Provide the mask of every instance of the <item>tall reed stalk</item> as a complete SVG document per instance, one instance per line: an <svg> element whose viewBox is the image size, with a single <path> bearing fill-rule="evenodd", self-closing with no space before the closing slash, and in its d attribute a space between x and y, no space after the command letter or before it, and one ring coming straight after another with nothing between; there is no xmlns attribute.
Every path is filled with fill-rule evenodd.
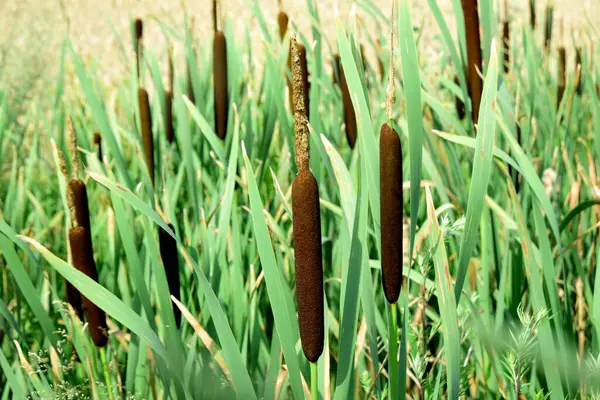
<svg viewBox="0 0 600 400"><path fill-rule="evenodd" d="M354 148L357 137L357 126L356 115L353 106L348 84L341 62L338 60L339 83L342 95L342 101L344 116L344 122L346 135L348 143L351 148Z"/></svg>
<svg viewBox="0 0 600 400"><path fill-rule="evenodd" d="M305 77L302 62L302 50L295 38L291 39L293 81L293 106L295 121L295 142L297 175L293 182L292 192L293 223L296 282L296 291L301 343L306 359L312 363L316 363L323 351L324 343L324 305L320 210L318 184L309 168L309 139L308 121L305 90ZM312 398L317 398L313 388ZM312 382L312 387L316 388L316 382ZM315 381L319 378L313 374Z"/></svg>
<svg viewBox="0 0 600 400"><path fill-rule="evenodd" d="M544 44L546 52L551 48L552 37L553 27L553 12L554 8L551 2L547 6L545 12L545 27Z"/></svg>
<svg viewBox="0 0 600 400"><path fill-rule="evenodd" d="M141 73L141 61L143 58L143 46L142 42L143 34L143 22L140 18L136 18L134 23L135 37L134 49L136 54L136 67L138 79L139 80Z"/></svg>
<svg viewBox="0 0 600 400"><path fill-rule="evenodd" d="M170 294L178 300L180 300L180 288L179 265L177 243L175 239L166 231L161 227L159 227L159 244L161 257L164 267ZM181 326L181 312L178 307L174 306L173 309L176 323L178 328ZM171 230L175 232L173 225L169 223L168 225Z"/></svg>
<svg viewBox="0 0 600 400"><path fill-rule="evenodd" d="M227 51L226 38L223 32L216 30L214 34L213 50L214 100L215 126L217 135L220 139L225 139L227 133L229 104L228 90Z"/></svg>
<svg viewBox="0 0 600 400"><path fill-rule="evenodd" d="M558 51L558 66L557 70L558 75L557 77L558 81L557 94L557 109L559 108L561 103L564 96L566 85L566 48L562 44Z"/></svg>

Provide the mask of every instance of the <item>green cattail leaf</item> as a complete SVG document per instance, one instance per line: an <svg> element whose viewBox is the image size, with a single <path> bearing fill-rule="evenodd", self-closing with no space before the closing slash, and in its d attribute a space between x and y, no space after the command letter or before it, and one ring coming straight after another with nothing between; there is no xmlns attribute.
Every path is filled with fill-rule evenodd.
<svg viewBox="0 0 600 400"><path fill-rule="evenodd" d="M518 203L516 193L512 184L509 181L509 190L520 234L520 243L523 253L524 263L527 273L525 274L528 280L531 299L531 305L535 313L543 309L550 310L550 307L546 303L544 291L542 285L543 280L539 273L540 264L536 261L534 254L534 247L529 234L521 205ZM540 355L547 382L553 397L560 398L565 398L560 377L556 364L562 359L557 353L557 344L554 340L549 320L538 326L538 334L541 350ZM545 235L545 228L538 215L538 229L542 229L542 234ZM534 201L532 207L536 209L537 205ZM561 361L558 365L564 365Z"/></svg>
<svg viewBox="0 0 600 400"><path fill-rule="evenodd" d="M456 281L455 292L456 300L459 301L472 252L476 244L477 234L491 173L493 156L493 149L495 140L496 122L494 116L498 79L498 64L496 60L497 54L494 43L492 46L491 58L484 84L478 124L477 136L475 140L475 152L470 185L466 216L465 226L461 240L460 251Z"/></svg>
<svg viewBox="0 0 600 400"><path fill-rule="evenodd" d="M3 351L0 351L0 367L1 367L8 384L7 390L11 389L12 393L11 398L22 399L26 398L25 390L28 390L22 387L13 371L13 368L10 364L5 355ZM22 367L19 363L15 368L19 371Z"/></svg>
<svg viewBox="0 0 600 400"><path fill-rule="evenodd" d="M446 253L444 235L439 226L430 189L427 185L426 192L428 221L430 225L430 231L428 235L428 247L433 250L433 262L435 269L437 294L439 303L441 322L441 328L444 341L444 350L446 361L446 367L448 391L447 395L449 399L458 399L460 392L460 377L461 345L458 325L457 306L453 292L448 259Z"/></svg>
<svg viewBox="0 0 600 400"><path fill-rule="evenodd" d="M225 162L226 160L223 142L219 139L210 125L198 110L196 106L184 95L182 98L189 112L201 131L208 141L220 161Z"/></svg>
<svg viewBox="0 0 600 400"><path fill-rule="evenodd" d="M411 19L410 0L401 0L398 16L400 55L404 88L406 100L405 109L408 125L410 172L410 216L411 220L409 254L413 253L420 197L420 187L422 164L422 153L424 136L422 107L421 102L421 84L418 60Z"/></svg>
<svg viewBox="0 0 600 400"><path fill-rule="evenodd" d="M224 357L230 370L232 381L238 395L242 398L256 399L256 395L243 360L225 314L219 300L202 270L194 259L189 255L182 242L178 239L165 222L151 207L130 191L118 185L109 179L93 172L88 172L92 178L107 188L134 208L139 211L177 240L181 252L185 255L186 262L190 263L198 278L200 289L205 298L207 308L213 320L224 353Z"/></svg>

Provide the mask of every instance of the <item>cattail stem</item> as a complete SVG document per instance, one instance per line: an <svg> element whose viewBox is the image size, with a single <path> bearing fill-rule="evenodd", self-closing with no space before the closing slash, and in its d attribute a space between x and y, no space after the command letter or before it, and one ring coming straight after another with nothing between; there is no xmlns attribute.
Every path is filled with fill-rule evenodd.
<svg viewBox="0 0 600 400"><path fill-rule="evenodd" d="M314 400L318 400L319 397L318 392L318 364L316 363L311 362L310 364L311 374L311 399Z"/></svg>
<svg viewBox="0 0 600 400"><path fill-rule="evenodd" d="M389 399L394 400L397 398L398 388L398 361L397 352L398 348L397 309L397 304L395 303L390 304L390 323L388 324L389 334L389 356L388 360L389 370L389 385L388 383L389 391Z"/></svg>
<svg viewBox="0 0 600 400"><path fill-rule="evenodd" d="M161 227L159 227L159 240L160 254L164 267L170 294L177 299L180 300L180 287L179 266L177 246L176 240L166 231ZM174 306L173 310L177 327L179 328L181 324L181 312L179 308ZM169 228L174 232L174 228L172 224L168 224Z"/></svg>
<svg viewBox="0 0 600 400"><path fill-rule="evenodd" d="M216 31L214 36L213 51L214 97L215 128L218 137L222 139L226 137L228 121L229 100L228 95L227 51L226 38L222 31Z"/></svg>
<svg viewBox="0 0 600 400"><path fill-rule="evenodd" d="M213 0L212 3L212 15L213 29L215 33L218 31L218 4L217 0Z"/></svg>
<svg viewBox="0 0 600 400"><path fill-rule="evenodd" d="M115 398L113 390L111 377L109 372L109 368L106 355L106 349L101 347L100 352L101 360L103 368L104 376L106 384L106 390L108 393L108 398L109 400L113 400Z"/></svg>
<svg viewBox="0 0 600 400"><path fill-rule="evenodd" d="M469 84L469 93L472 105L472 115L473 123L476 124L478 120L480 103L482 94L483 84L482 79L478 71L483 71L482 66L482 54L481 47L480 28L478 10L478 0L461 0L464 16L466 36L468 65L467 68Z"/></svg>
<svg viewBox="0 0 600 400"><path fill-rule="evenodd" d="M293 37L291 42L294 89L293 98L295 122L295 136L296 164L299 172L293 182L292 193L294 249L296 272L296 290L301 343L306 358L314 364L323 352L324 336L323 278L321 235L320 211L318 183L309 169L309 141L308 120L306 114L305 97L299 46Z"/></svg>
<svg viewBox="0 0 600 400"><path fill-rule="evenodd" d="M141 87L138 90L138 100L140 113L141 127L144 151L147 166L152 185L154 185L155 180L154 167L154 146L152 134L152 127L150 105L147 91Z"/></svg>

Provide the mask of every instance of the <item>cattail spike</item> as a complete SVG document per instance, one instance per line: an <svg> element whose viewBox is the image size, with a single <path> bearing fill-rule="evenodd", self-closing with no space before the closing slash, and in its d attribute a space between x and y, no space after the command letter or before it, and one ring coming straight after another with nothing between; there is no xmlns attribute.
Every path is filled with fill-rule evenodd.
<svg viewBox="0 0 600 400"><path fill-rule="evenodd" d="M92 245L88 240L89 232L82 226L70 228L69 235L69 241L71 249L74 267L98 283L98 278L96 266L94 259ZM107 333L106 316L104 311L84 296L82 296L83 309L88 323L88 327L92 340L97 347L104 347L108 340Z"/></svg>
<svg viewBox="0 0 600 400"><path fill-rule="evenodd" d="M536 25L536 13L535 0L529 0L530 18L530 22L531 28L534 32L535 31Z"/></svg>
<svg viewBox="0 0 600 400"><path fill-rule="evenodd" d="M165 115L165 128L166 138L168 143L172 143L174 140L173 114L172 104L173 100L173 96L171 91L165 91L165 108L166 106Z"/></svg>
<svg viewBox="0 0 600 400"><path fill-rule="evenodd" d="M402 283L403 257L403 188L402 181L403 177L402 154L401 144L399 136L394 129L386 123L381 127L380 136L380 202L381 224L381 260L383 289L387 300L390 304L397 302L399 296Z"/></svg>
<svg viewBox="0 0 600 400"><path fill-rule="evenodd" d="M303 68L302 49L305 47L297 43L295 36L291 41L293 82L293 109L295 120L295 136L296 164L298 171L309 170L309 149L310 143L309 139L308 120L306 107L306 103L305 69ZM304 61L307 59L304 56Z"/></svg>
<svg viewBox="0 0 600 400"><path fill-rule="evenodd" d="M467 68L469 85L469 94L471 98L472 108L472 114L473 124L477 124L482 93L483 83L478 71L483 71L482 64L482 58L479 17L478 10L478 0L461 0L464 16L467 44L467 52L468 64Z"/></svg>
<svg viewBox="0 0 600 400"><path fill-rule="evenodd" d="M287 32L289 22L289 18L287 14L283 11L280 11L277 17L280 36L281 41L282 40L284 39Z"/></svg>
<svg viewBox="0 0 600 400"><path fill-rule="evenodd" d="M138 90L138 100L140 112L141 128L145 158L152 185L154 185L155 180L154 167L154 146L152 134L152 126L150 106L148 95L147 91L142 86Z"/></svg>
<svg viewBox="0 0 600 400"><path fill-rule="evenodd" d="M342 100L344 115L344 120L347 140L350 148L354 148L357 138L357 127L356 114L353 106L348 84L341 61L339 64L339 72L340 86L342 94Z"/></svg>
<svg viewBox="0 0 600 400"><path fill-rule="evenodd" d="M135 40L134 47L136 54L136 65L138 78L140 77L141 71L141 62L143 50L142 40L143 38L143 22L141 18L136 18L134 23L135 27Z"/></svg>
<svg viewBox="0 0 600 400"><path fill-rule="evenodd" d="M307 169L301 169L293 182L292 189L294 247L296 274L296 291L301 342L304 354L310 362L316 362L323 352L324 338L323 276L321 238L320 211L318 185L312 173Z"/></svg>
<svg viewBox="0 0 600 400"><path fill-rule="evenodd" d="M557 101L557 110L560 105L564 95L566 84L566 49L562 44L559 49L558 66L558 78Z"/></svg>
<svg viewBox="0 0 600 400"><path fill-rule="evenodd" d="M504 59L503 64L505 74L508 74L510 66L510 27L508 17L503 23L503 47Z"/></svg>
<svg viewBox="0 0 600 400"><path fill-rule="evenodd" d="M214 97L215 123L216 133L219 138L224 139L227 132L229 105L228 90L227 57L227 49L226 38L223 32L217 30L214 36L213 51Z"/></svg>
<svg viewBox="0 0 600 400"><path fill-rule="evenodd" d="M179 266L177 246L176 240L166 231L161 227L159 227L159 238L160 254L164 267L170 294L177 299L180 300L180 287ZM181 312L178 307L174 306L173 309L177 326L179 328L181 324ZM169 228L174 232L174 228L172 224L168 224Z"/></svg>
<svg viewBox="0 0 600 400"><path fill-rule="evenodd" d="M101 136L100 132L95 132L97 133L94 133L93 141L97 148L97 156L99 161L102 162L103 156L102 151L102 147Z"/></svg>
<svg viewBox="0 0 600 400"><path fill-rule="evenodd" d="M551 46L552 37L553 23L553 7L552 3L549 3L546 8L545 17L545 35L544 42L545 50L548 51Z"/></svg>

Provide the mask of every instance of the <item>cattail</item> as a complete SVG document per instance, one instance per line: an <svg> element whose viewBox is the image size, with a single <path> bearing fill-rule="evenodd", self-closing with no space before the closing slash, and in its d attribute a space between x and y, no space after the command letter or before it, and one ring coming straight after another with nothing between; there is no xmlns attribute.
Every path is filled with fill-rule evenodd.
<svg viewBox="0 0 600 400"><path fill-rule="evenodd" d="M224 139L227 133L228 111L229 106L228 91L227 58L227 53L226 38L222 31L216 31L214 35L213 51L214 95L215 127L218 138Z"/></svg>
<svg viewBox="0 0 600 400"><path fill-rule="evenodd" d="M279 11L277 18L278 24L279 29L280 39L283 40L287 32L289 22L289 18L287 14L283 11Z"/></svg>
<svg viewBox="0 0 600 400"><path fill-rule="evenodd" d="M535 0L531 0L529 1L530 15L530 23L532 30L534 30L535 32L536 24L536 13Z"/></svg>
<svg viewBox="0 0 600 400"><path fill-rule="evenodd" d="M336 85L341 86L341 78L340 76L341 72L340 67L341 69L341 60L340 55L336 53L333 57L333 73L332 80Z"/></svg>
<svg viewBox="0 0 600 400"><path fill-rule="evenodd" d="M84 317L84 313L81 296L80 292L72 285L69 281L65 280L66 286L65 290L67 302L70 304L81 321L83 321Z"/></svg>
<svg viewBox="0 0 600 400"><path fill-rule="evenodd" d="M306 112L305 93L306 87L300 46L293 37L291 42L293 74L294 83L293 88L293 107L295 119L295 132L296 164L299 172L292 185L292 194L294 249L296 272L296 290L301 343L306 358L311 362L316 362L323 352L324 338L323 278L319 195L317 182L309 168L309 142L308 119Z"/></svg>
<svg viewBox="0 0 600 400"><path fill-rule="evenodd" d="M552 39L553 19L553 6L550 2L546 7L545 16L545 38L544 40L545 50L548 51L550 47Z"/></svg>
<svg viewBox="0 0 600 400"><path fill-rule="evenodd" d="M298 44L299 61L300 61L302 84L302 94L303 94L305 110L307 119L310 120L309 90L309 85L308 72L306 51L305 46L301 44ZM294 81L293 90L298 90L298 89ZM293 102L296 104L296 101Z"/></svg>
<svg viewBox="0 0 600 400"><path fill-rule="evenodd" d="M86 186L85 186L84 182L78 179L71 179L69 182L69 188L71 195L76 225L74 226L81 226L85 228L89 236L87 241L92 242L91 235L91 228L89 206Z"/></svg>
<svg viewBox="0 0 600 400"><path fill-rule="evenodd" d="M172 108L173 96L171 91L168 90L164 92L165 97L165 108L166 106L165 115L165 126L166 138L168 143L172 143L174 139L173 116Z"/></svg>
<svg viewBox="0 0 600 400"><path fill-rule="evenodd" d="M73 264L78 270L97 282L98 278L95 262L93 256L93 252L91 243L88 238L90 235L84 226L78 226L70 229L69 234L69 241L72 254ZM104 311L84 296L82 296L83 308L88 323L88 327L92 340L97 347L104 347L108 341L107 333L106 316Z"/></svg>
<svg viewBox="0 0 600 400"><path fill-rule="evenodd" d="M579 72L576 76L576 91L579 96L581 96L583 92L583 69L582 52L582 48L578 46L576 49L576 62L575 64L576 68L579 68Z"/></svg>
<svg viewBox="0 0 600 400"><path fill-rule="evenodd" d="M193 61L193 57L190 57L187 64L187 96L191 103L195 105L196 104L195 100L195 96L191 71L193 67L194 69ZM195 48L193 48L192 51L194 54L196 53Z"/></svg>
<svg viewBox="0 0 600 400"><path fill-rule="evenodd" d="M516 193L519 193L520 189L520 181L518 173L515 169L513 169L512 165L508 164L508 172L510 177L512 178ZM522 144L522 137L521 128L520 124L516 124L517 143L518 143L520 147Z"/></svg>
<svg viewBox="0 0 600 400"><path fill-rule="evenodd" d="M460 120L464 119L466 114L465 105L463 101L457 96L455 98L455 105L457 113L458 116ZM454 82L456 85L460 85L459 77L456 74L454 78Z"/></svg>
<svg viewBox="0 0 600 400"><path fill-rule="evenodd" d="M478 120L481 97L482 93L483 83L478 71L483 71L482 66L482 58L478 9L478 0L461 0L464 16L466 34L468 66L467 70L468 74L469 90L469 94L471 99L473 114L473 123L476 124Z"/></svg>
<svg viewBox="0 0 600 400"><path fill-rule="evenodd" d="M566 84L566 50L564 46L559 47L558 68L558 79L557 102L557 108L559 107L564 95Z"/></svg>
<svg viewBox="0 0 600 400"><path fill-rule="evenodd" d="M509 21L507 18L503 23L503 47L504 59L503 64L505 74L509 73L510 65L510 28Z"/></svg>
<svg viewBox="0 0 600 400"><path fill-rule="evenodd" d="M180 287L179 266L177 246L176 240L166 231L161 227L159 227L159 240L160 252L164 267L170 294L177 299L180 300ZM180 327L181 321L181 310L177 307L173 307L174 314L177 326ZM169 228L174 232L174 228L172 224L168 224Z"/></svg>
<svg viewBox="0 0 600 400"><path fill-rule="evenodd" d="M340 86L342 93L342 100L343 106L345 127L346 131L346 135L349 146L353 149L355 145L357 137L357 124L355 111L353 107L352 101L348 85L343 68L341 61L339 65L340 82Z"/></svg>
<svg viewBox="0 0 600 400"><path fill-rule="evenodd" d="M383 287L386 298L391 305L398 300L402 282L403 256L403 193L402 180L403 174L401 142L397 132L386 123L381 127L380 136L380 202L381 224L381 260Z"/></svg>
<svg viewBox="0 0 600 400"><path fill-rule="evenodd" d="M134 47L136 54L136 60L137 74L139 78L140 72L141 62L143 50L141 41L143 37L143 22L140 18L136 18L134 23L135 29L135 40Z"/></svg>
<svg viewBox="0 0 600 400"><path fill-rule="evenodd" d="M138 99L140 112L141 128L145 158L152 185L154 185L154 147L152 135L152 127L150 105L147 91L141 87L138 90Z"/></svg>
<svg viewBox="0 0 600 400"><path fill-rule="evenodd" d="M102 151L101 134L98 132L97 131L94 135L93 140L94 143L97 147L97 156L99 161L102 162L103 156Z"/></svg>

